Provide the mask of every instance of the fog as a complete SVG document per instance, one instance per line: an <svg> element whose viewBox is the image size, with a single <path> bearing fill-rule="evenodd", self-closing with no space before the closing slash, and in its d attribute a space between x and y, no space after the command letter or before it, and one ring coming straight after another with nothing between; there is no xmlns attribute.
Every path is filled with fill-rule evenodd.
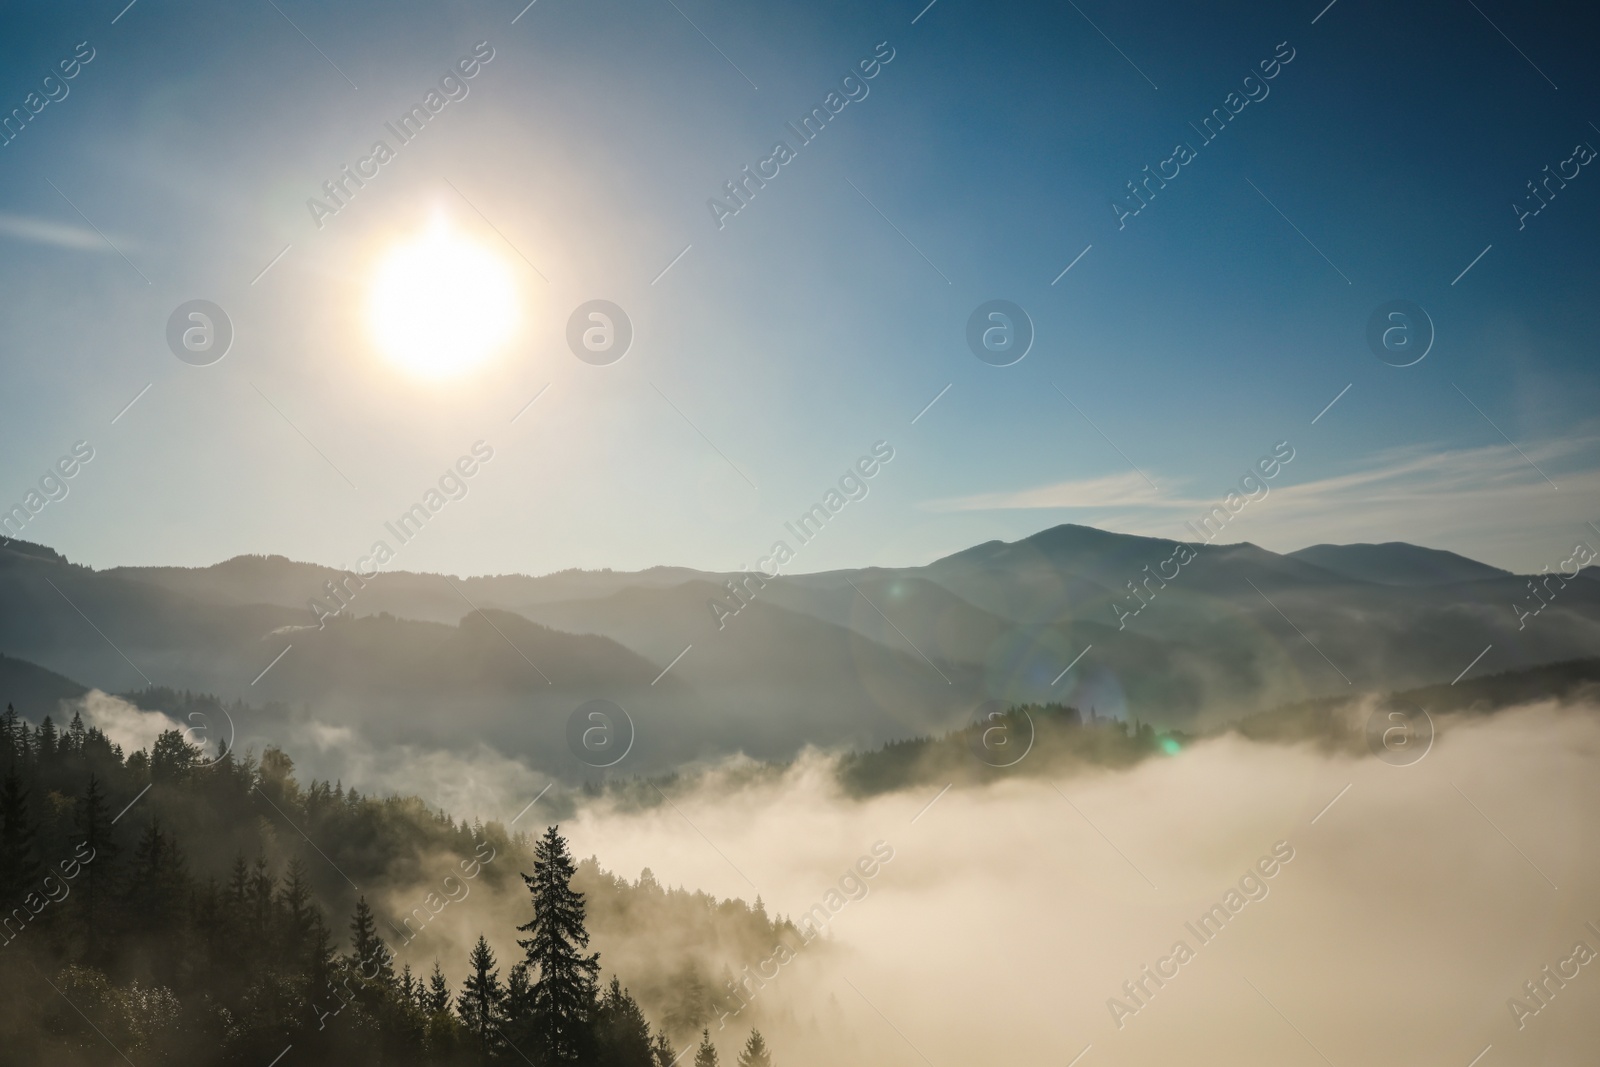
<svg viewBox="0 0 1600 1067"><path fill-rule="evenodd" d="M162 732L175 729L183 730L185 726L163 712L143 710L120 698L92 689L81 697L63 702L62 720L57 729L64 729L74 713L80 714L86 728L101 730L113 744L118 745L127 755L142 749L149 752Z"/></svg>
<svg viewBox="0 0 1600 1067"><path fill-rule="evenodd" d="M743 1011L711 1023L714 1041L731 1058L753 1024L767 1033L784 1067L860 1062L948 1067L1003 1055L1014 1061L1100 1063L1467 1064L1492 1045L1484 1064L1573 1062L1600 1037L1600 985L1586 954L1600 945L1600 885L1592 818L1600 811L1600 708L1540 704L1483 716L1441 716L1433 746L1417 764L1397 767L1368 756L1219 736L1121 772L1065 765L1049 776L1018 774L985 787L926 788L856 800L839 792L832 756L811 751L784 772L753 773L749 760L731 760L666 787L665 801L647 806L555 788L527 808L545 782L490 750L449 758L374 747L343 731L302 738L365 790L415 792L462 815L497 819L534 834L559 816L573 852L633 881L648 867L660 883L764 903L768 912L816 923L821 935L770 946L736 939L701 945L668 922L643 932L593 924L604 975L618 974L657 1022L678 973L691 958L709 975L751 967ZM454 980L478 931L487 931L504 968L516 955L513 927L527 920L527 898L508 858L442 913L416 945L396 945L399 961L426 972L437 953ZM172 721L93 692L80 703L86 719L131 751ZM402 916L439 885L427 882L384 891L379 915ZM442 855L419 869L449 876L457 861ZM1537 979L1543 1004L1524 987Z"/></svg>
<svg viewBox="0 0 1600 1067"><path fill-rule="evenodd" d="M565 826L575 850L631 877L649 866L661 880L748 899L759 891L769 909L795 915L818 903L875 841L886 841L894 855L829 922L821 952L804 948L715 1039L730 1056L753 1019L768 1032L785 1067L849 1061L944 1067L990 1059L1065 1064L1089 1047L1081 1063L1466 1064L1492 1043L1489 1062L1571 1062L1600 1035L1600 979L1583 966L1520 1031L1507 1003L1529 981L1571 955L1576 941L1600 949L1585 921L1600 923L1600 876L1590 818L1600 811L1600 725L1592 711L1535 706L1480 719L1443 721L1432 751L1411 767L1223 737L1124 772L1049 780L1016 778L988 788L896 794L853 803L834 791L824 757L812 757L775 782L726 790L715 779L644 813L591 805ZM1247 884L1255 894L1207 944L1188 929L1282 841L1294 858ZM1193 954L1177 971L1118 1024L1107 1000L1137 1005L1122 988L1184 941Z"/></svg>

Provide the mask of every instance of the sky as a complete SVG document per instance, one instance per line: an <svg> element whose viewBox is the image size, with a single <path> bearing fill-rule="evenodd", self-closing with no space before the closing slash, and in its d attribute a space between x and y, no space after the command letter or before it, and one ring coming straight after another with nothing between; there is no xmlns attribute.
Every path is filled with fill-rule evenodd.
<svg viewBox="0 0 1600 1067"><path fill-rule="evenodd" d="M796 569L923 562L990 538L1014 539L1064 521L1173 538L1283 442L1294 454L1229 532L1280 552L1322 542L1409 540L1530 572L1600 538L1594 238L1600 207L1587 159L1600 144L1591 16L1576 5L1438 4L1395 11L1352 0L1284 5L821 3L761 8L697 0L317 4L280 0L230 6L119 1L0 11L0 113L13 115L0 161L0 508L23 502L77 446L80 461L18 533L88 565L205 564L252 552L348 566L461 461L475 471L395 566L462 574L749 564L880 441L894 452ZM447 263L395 312L401 342L433 352L407 313L454 337L504 330L479 363L427 378L403 367L372 321L371 290L392 253L439 227L494 266L496 287ZM234 336L223 358L202 367L176 357L168 320L193 299L220 306ZM568 319L594 299L623 308L633 336L623 358L601 366L577 357ZM969 318L995 299L1024 309L1034 340L1021 360L980 359L968 344ZM1420 362L1368 344L1368 321L1395 300L1423 309L1401 327L1432 340ZM391 156L335 206L323 189L383 140ZM440 108L409 142L388 129L432 90ZM747 167L773 176L733 214L725 186ZM832 117L809 143L787 128L816 107Z"/></svg>

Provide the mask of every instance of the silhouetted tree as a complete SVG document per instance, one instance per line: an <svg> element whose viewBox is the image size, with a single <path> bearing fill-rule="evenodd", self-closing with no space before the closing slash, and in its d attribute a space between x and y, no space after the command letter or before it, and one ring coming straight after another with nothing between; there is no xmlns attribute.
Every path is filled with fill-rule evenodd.
<svg viewBox="0 0 1600 1067"><path fill-rule="evenodd" d="M34 885L41 872L35 849L35 830L27 811L27 796L13 767L7 770L0 788L0 911L7 909Z"/></svg>
<svg viewBox="0 0 1600 1067"><path fill-rule="evenodd" d="M527 952L527 961L534 974L529 1012L517 1030L530 1036L545 1067L576 1061L585 1050L587 1029L595 1002L598 955L583 952L589 943L583 895L570 887L575 868L557 826L550 826L534 847L534 874L522 876L532 898L534 918L517 929L530 935L517 943Z"/></svg>
<svg viewBox="0 0 1600 1067"><path fill-rule="evenodd" d="M504 990L501 985L493 954L481 933L469 957L470 970L457 1000L457 1011L468 1031L476 1038L481 1055L486 1059L499 1036L499 1027L503 1022Z"/></svg>
<svg viewBox="0 0 1600 1067"><path fill-rule="evenodd" d="M435 1015L447 1013L450 1009L450 993L448 983L436 959L425 996L425 1007L428 1012Z"/></svg>
<svg viewBox="0 0 1600 1067"><path fill-rule="evenodd" d="M381 986L392 987L395 979L392 964L392 955L383 940L377 933L373 912L363 896L358 899L350 926L352 941L352 953L347 962L364 980Z"/></svg>
<svg viewBox="0 0 1600 1067"><path fill-rule="evenodd" d="M694 1067L719 1067L719 1059L717 1051L710 1038L708 1029L702 1029L702 1040L696 1051Z"/></svg>
<svg viewBox="0 0 1600 1067"><path fill-rule="evenodd" d="M84 795L77 804L75 819L78 832L78 854L84 866L82 889L76 896L79 901L79 924L83 938L85 958L92 962L101 960L100 941L103 934L111 886L112 862L118 850L110 838L112 823L98 777L91 774Z"/></svg>
<svg viewBox="0 0 1600 1067"><path fill-rule="evenodd" d="M639 1006L626 989L622 988L618 977L614 976L599 1000L594 1015L594 1031L597 1059L601 1067L652 1067L653 1061L649 1027Z"/></svg>

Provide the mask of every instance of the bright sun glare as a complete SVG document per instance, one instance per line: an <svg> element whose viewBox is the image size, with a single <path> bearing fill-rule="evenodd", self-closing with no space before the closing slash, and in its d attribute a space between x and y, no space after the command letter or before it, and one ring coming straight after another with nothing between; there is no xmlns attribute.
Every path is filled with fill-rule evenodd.
<svg viewBox="0 0 1600 1067"><path fill-rule="evenodd" d="M439 218L424 233L394 248L380 263L369 289L368 322L377 346L390 359L420 377L441 378L465 373L485 360L510 339L518 323L518 298L511 271L501 259Z"/></svg>

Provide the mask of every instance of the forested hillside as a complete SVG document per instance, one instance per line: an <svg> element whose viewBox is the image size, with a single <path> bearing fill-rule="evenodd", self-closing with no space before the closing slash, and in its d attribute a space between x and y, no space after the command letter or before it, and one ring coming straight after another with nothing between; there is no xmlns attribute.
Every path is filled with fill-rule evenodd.
<svg viewBox="0 0 1600 1067"><path fill-rule="evenodd" d="M150 750L125 753L75 715L64 731L47 717L35 728L7 708L0 736L0 1063L268 1064L289 1048L297 1064L584 1063L607 1067L668 1067L693 1037L728 1011L727 988L715 994L706 952L679 960L649 960L652 927L665 927L732 960L796 935L793 925L769 919L761 907L660 886L647 870L636 883L607 874L593 858L576 864L554 826L537 837L492 825L467 825L407 797L374 798L326 781L300 786L288 755L271 748L260 757L208 756L176 729L165 732ZM464 901L484 889L523 900L515 929L486 931L499 943L520 946L498 959L482 934L470 949L434 935L431 925L450 908L475 918ZM651 989L637 1000L590 944L594 919L634 939L630 952ZM764 1039L744 1028L742 1065L768 1064ZM414 898L415 907L388 915L377 901ZM695 1060L705 1067L717 1054L707 1037ZM731 1030L718 1032L731 1057L737 1045ZM425 956L430 944L454 955Z"/></svg>

